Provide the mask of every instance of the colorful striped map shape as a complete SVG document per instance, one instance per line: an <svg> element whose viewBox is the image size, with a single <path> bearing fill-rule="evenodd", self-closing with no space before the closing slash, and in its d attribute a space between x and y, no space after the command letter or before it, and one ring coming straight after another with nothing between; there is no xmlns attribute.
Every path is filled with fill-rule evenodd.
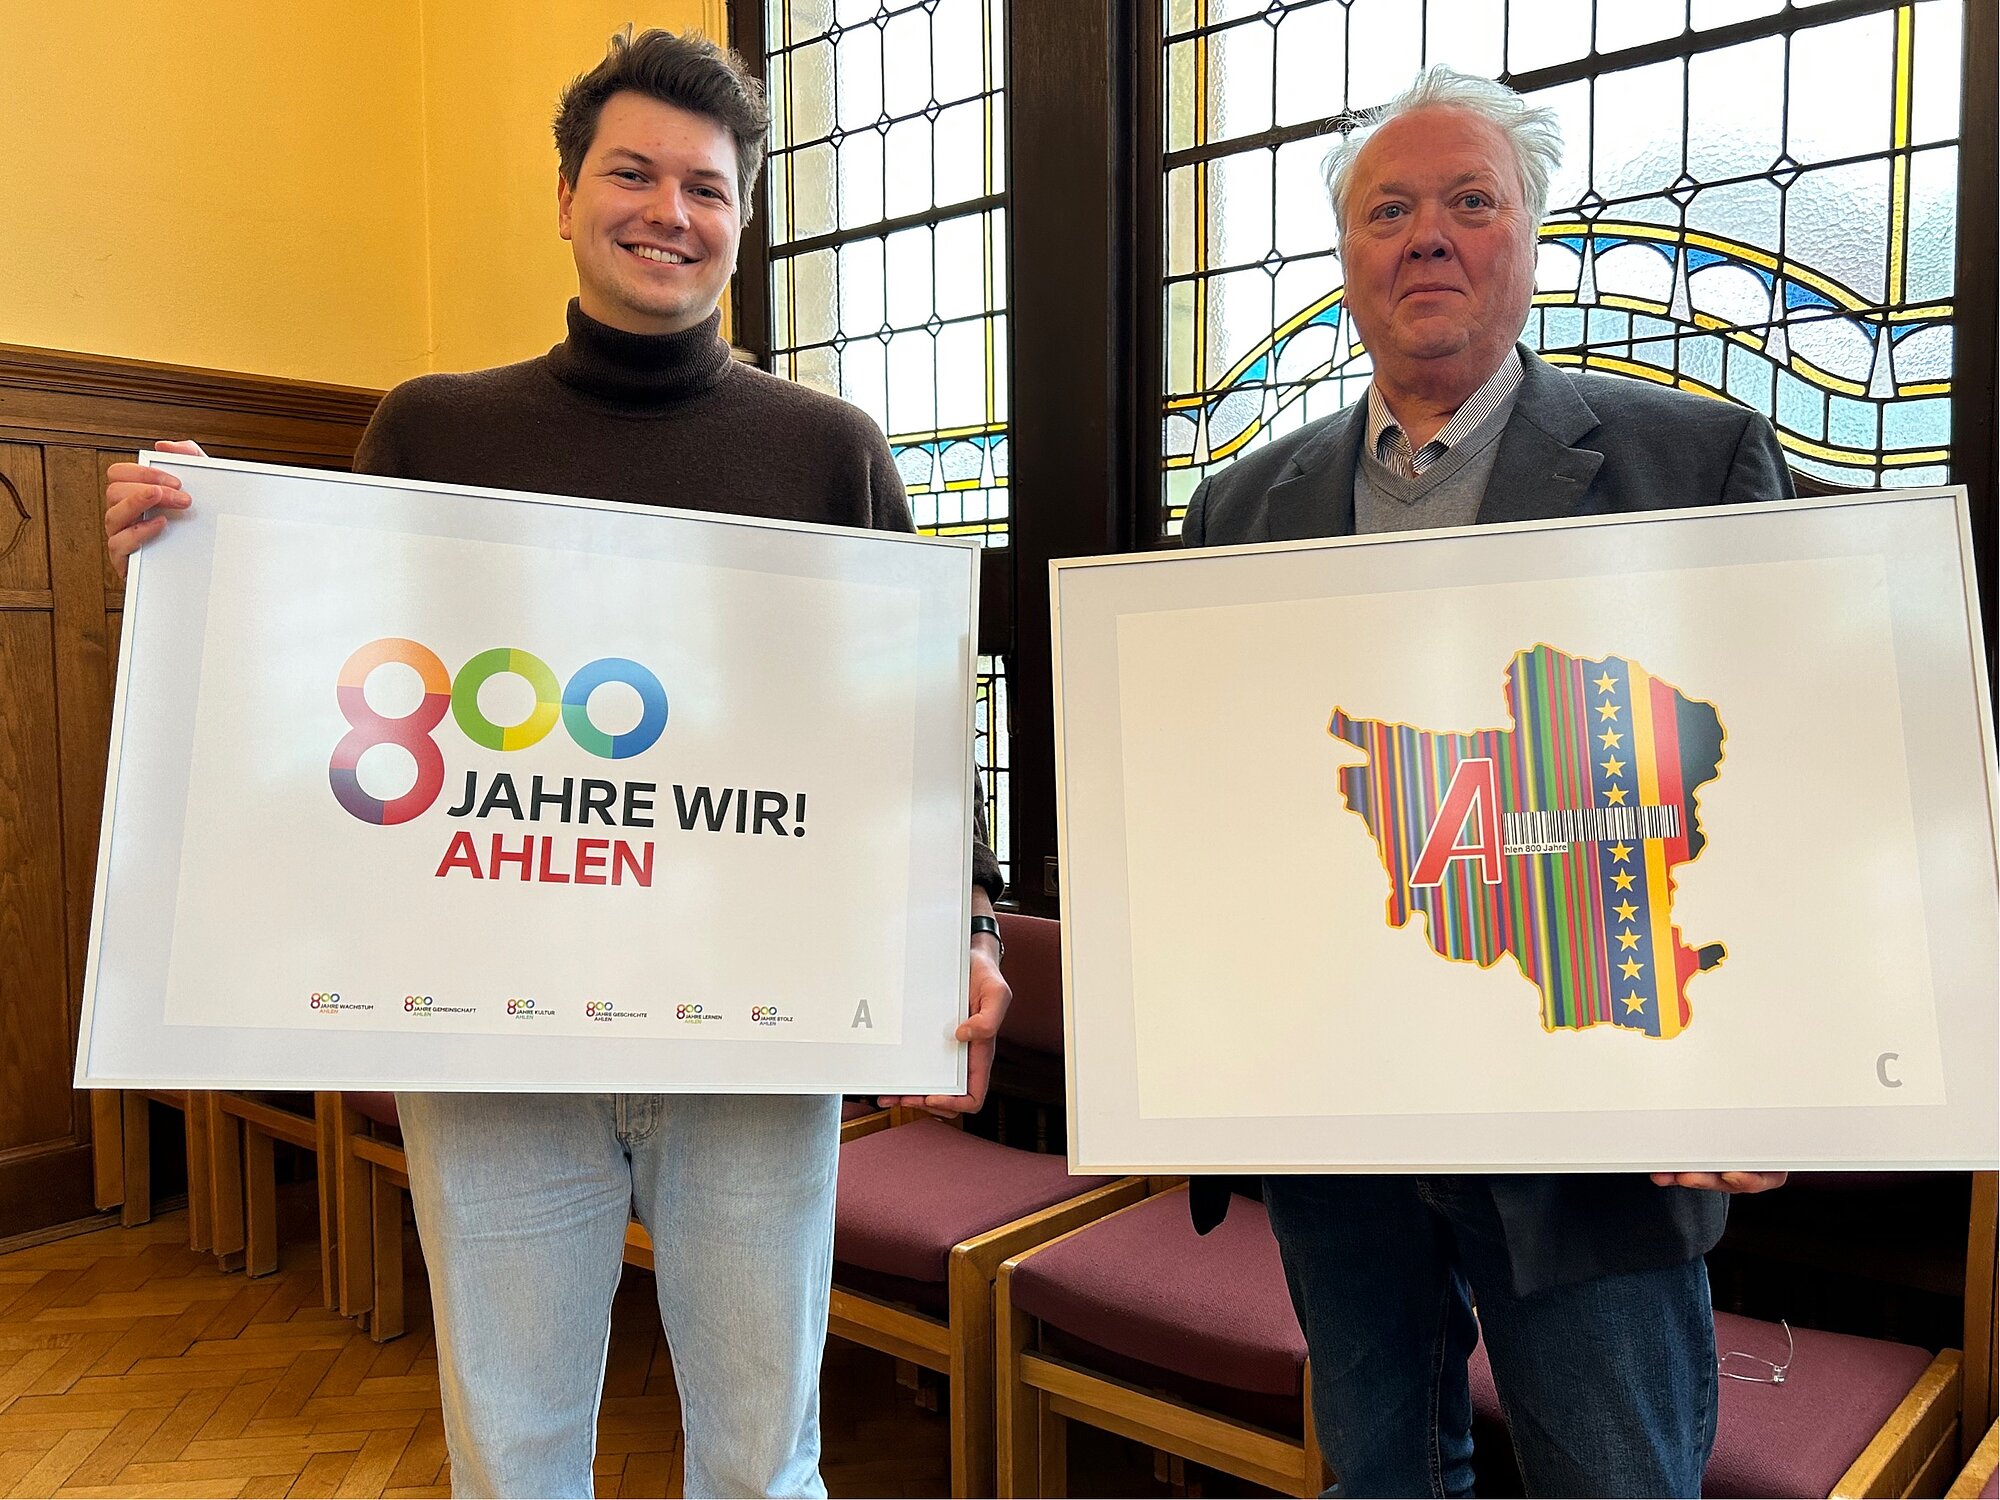
<svg viewBox="0 0 2000 1500"><path fill-rule="evenodd" d="M1548 1033L1607 1025L1655 1038L1674 1038L1690 1024L1687 982L1723 961L1722 945L1688 946L1671 920L1676 867L1699 856L1704 844L1694 794L1719 774L1725 733L1717 710L1623 657L1583 660L1543 644L1515 654L1504 687L1514 729L1451 733L1356 718L1336 706L1328 733L1366 752L1366 761L1340 771L1341 795L1374 836L1388 879L1387 921L1398 929L1422 912L1431 948L1444 958L1490 967L1508 953L1541 994L1541 1022Z"/></svg>

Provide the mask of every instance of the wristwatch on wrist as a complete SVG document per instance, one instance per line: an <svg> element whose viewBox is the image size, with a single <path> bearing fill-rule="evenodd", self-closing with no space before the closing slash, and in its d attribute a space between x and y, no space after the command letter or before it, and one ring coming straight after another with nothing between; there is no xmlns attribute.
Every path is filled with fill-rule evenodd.
<svg viewBox="0 0 2000 1500"><path fill-rule="evenodd" d="M999 951L995 958L1000 961L1004 961L1004 945L999 924L995 917L984 913L976 913L971 916L970 929L972 937L984 933L992 936Z"/></svg>

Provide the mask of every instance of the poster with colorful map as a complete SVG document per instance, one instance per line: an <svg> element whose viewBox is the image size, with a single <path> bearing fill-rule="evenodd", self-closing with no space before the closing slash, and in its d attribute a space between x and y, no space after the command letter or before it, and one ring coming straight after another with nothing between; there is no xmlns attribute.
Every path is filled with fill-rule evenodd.
<svg viewBox="0 0 2000 1500"><path fill-rule="evenodd" d="M1078 1170L1588 1169L1992 1164L1996 1143L1994 995L2000 976L1993 750L1961 498L1952 491L1059 563L1055 570L1063 882L1074 1155Z"/></svg>

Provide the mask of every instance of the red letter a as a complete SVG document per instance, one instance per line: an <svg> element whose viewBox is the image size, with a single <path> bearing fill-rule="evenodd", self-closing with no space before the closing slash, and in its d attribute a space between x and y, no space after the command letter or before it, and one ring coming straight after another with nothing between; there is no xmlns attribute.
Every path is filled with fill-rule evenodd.
<svg viewBox="0 0 2000 1500"><path fill-rule="evenodd" d="M1481 757L1459 761L1410 878L1411 888L1439 886L1452 859L1478 857L1484 882L1489 885L1501 884L1501 846L1497 778L1493 759ZM1476 832L1473 843L1457 842L1470 815Z"/></svg>

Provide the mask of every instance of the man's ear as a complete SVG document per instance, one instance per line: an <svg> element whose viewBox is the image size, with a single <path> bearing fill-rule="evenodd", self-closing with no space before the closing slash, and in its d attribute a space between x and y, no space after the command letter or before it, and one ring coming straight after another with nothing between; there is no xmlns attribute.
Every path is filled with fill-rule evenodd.
<svg viewBox="0 0 2000 1500"><path fill-rule="evenodd" d="M572 188L559 167L557 182L557 193L559 234L562 239L567 240L571 239L571 220Z"/></svg>

